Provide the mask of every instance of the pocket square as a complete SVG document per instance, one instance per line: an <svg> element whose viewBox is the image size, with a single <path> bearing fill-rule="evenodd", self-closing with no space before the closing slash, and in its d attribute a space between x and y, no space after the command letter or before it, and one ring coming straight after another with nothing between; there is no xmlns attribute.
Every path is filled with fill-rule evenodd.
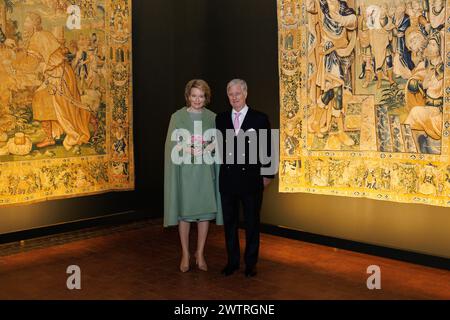
<svg viewBox="0 0 450 320"><path fill-rule="evenodd" d="M257 131L253 128L251 128L246 131L249 132Z"/></svg>

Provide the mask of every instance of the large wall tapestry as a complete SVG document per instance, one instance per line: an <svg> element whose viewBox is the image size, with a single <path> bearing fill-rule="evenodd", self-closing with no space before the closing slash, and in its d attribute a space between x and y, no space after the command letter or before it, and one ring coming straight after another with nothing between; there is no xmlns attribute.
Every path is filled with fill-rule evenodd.
<svg viewBox="0 0 450 320"><path fill-rule="evenodd" d="M450 22L448 16L449 7L445 0L278 0L281 119L281 139L280 192L301 192L360 197L402 202L450 206L450 175L449 152L450 110L450 54L448 47Z"/></svg>
<svg viewBox="0 0 450 320"><path fill-rule="evenodd" d="M131 0L0 0L0 205L10 204L99 193L111 190L126 190L134 188L134 175L132 133L131 50Z"/></svg>

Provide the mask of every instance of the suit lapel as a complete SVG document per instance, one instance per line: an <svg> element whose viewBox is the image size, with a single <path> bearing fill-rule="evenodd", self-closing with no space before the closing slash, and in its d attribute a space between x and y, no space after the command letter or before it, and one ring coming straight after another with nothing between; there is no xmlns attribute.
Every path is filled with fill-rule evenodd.
<svg viewBox="0 0 450 320"><path fill-rule="evenodd" d="M251 111L250 106L247 111L246 115L242 124L241 125L241 130L246 131L249 129L249 125L251 121L249 118L250 118L252 114L252 109Z"/></svg>
<svg viewBox="0 0 450 320"><path fill-rule="evenodd" d="M232 108L230 112L228 112L228 114L226 124L227 124L226 129L234 129L234 126L232 118L233 118L233 110Z"/></svg>

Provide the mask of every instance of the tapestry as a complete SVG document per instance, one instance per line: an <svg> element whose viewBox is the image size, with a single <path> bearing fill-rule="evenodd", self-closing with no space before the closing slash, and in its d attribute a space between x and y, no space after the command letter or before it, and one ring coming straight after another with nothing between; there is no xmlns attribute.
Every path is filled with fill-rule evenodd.
<svg viewBox="0 0 450 320"><path fill-rule="evenodd" d="M131 5L131 0L0 0L0 205L34 202L49 199L72 197L116 190L130 190L134 188L134 173L132 127Z"/></svg>
<svg viewBox="0 0 450 320"><path fill-rule="evenodd" d="M364 197L383 200L450 207L450 173L449 152L450 110L450 52L447 47L450 32L449 7L445 0L278 0L280 101L280 192L303 192L341 196Z"/></svg>

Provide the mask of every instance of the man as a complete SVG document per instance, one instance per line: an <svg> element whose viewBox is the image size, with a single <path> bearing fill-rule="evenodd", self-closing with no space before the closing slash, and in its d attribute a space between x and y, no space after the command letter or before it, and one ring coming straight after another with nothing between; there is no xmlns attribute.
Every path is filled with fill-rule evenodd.
<svg viewBox="0 0 450 320"><path fill-rule="evenodd" d="M370 30L369 26L373 25L372 20L373 13L371 11L370 16L364 3L360 4L360 10L358 18L358 37L360 48L360 58L362 62L361 69L361 73L358 78L361 79L365 79L362 85L363 88L367 88L369 84L375 76L373 50L370 41Z"/></svg>
<svg viewBox="0 0 450 320"><path fill-rule="evenodd" d="M337 146L353 146L356 142L346 134L344 126L344 89L353 93L353 81L351 68L356 40L356 31L358 24L356 13L345 1L333 0L306 0L306 9L310 16L317 16L310 21L315 24L309 27L318 30L322 40L314 45L318 59L317 72L315 84L317 88L317 104L314 109L309 130L320 139L324 138L326 133L331 133L327 141L326 148L332 145L336 148L331 141L336 141ZM337 122L337 132L332 132L332 121ZM331 117L327 116L331 111Z"/></svg>
<svg viewBox="0 0 450 320"><path fill-rule="evenodd" d="M389 84L395 84L393 72L392 44L391 43L394 26L392 19L389 15L389 7L385 2L378 10L377 16L375 17L374 22L370 31L370 42L373 49L375 69L377 74L377 89L381 89L384 72L387 73ZM372 8L376 8L378 6L372 6Z"/></svg>
<svg viewBox="0 0 450 320"><path fill-rule="evenodd" d="M26 46L27 57L33 57L37 63L44 65L43 72L44 82L35 92L32 101L33 119L40 121L45 135L44 139L35 146L39 148L55 145L55 139L66 133L63 144L66 150L89 142L90 136L89 125L91 114L82 104L74 72L66 59L65 52L55 36L51 33L42 29L41 17L37 13L28 12L25 19L23 35Z"/></svg>
<svg viewBox="0 0 450 320"><path fill-rule="evenodd" d="M415 67L415 66L411 58L411 51L407 48L406 43L406 34L411 25L411 20L408 14L406 14L406 6L404 2L397 2L395 14L393 20L395 27L393 30L396 37L396 50L393 65L395 74L405 79L409 79L411 76L411 72Z"/></svg>
<svg viewBox="0 0 450 320"><path fill-rule="evenodd" d="M222 134L225 143L219 147L219 151L225 156L220 170L219 183L223 212L228 263L222 271L224 275L229 276L239 269L240 263L240 254L238 230L239 218L239 205L242 204L244 214L246 237L245 260L245 277L252 277L256 275L256 266L258 258L259 247L260 210L262 203L263 191L273 178L273 175L261 176L261 167L267 167L267 163L263 166L260 158L262 152L258 148L261 144L258 139L263 139L264 135L260 129L268 130L266 137L270 137L270 125L268 117L264 114L248 107L246 103L247 93L247 85L245 81L240 79L234 79L227 84L227 94L233 110L216 115L216 127ZM266 139L267 150L270 155L270 138Z"/></svg>

